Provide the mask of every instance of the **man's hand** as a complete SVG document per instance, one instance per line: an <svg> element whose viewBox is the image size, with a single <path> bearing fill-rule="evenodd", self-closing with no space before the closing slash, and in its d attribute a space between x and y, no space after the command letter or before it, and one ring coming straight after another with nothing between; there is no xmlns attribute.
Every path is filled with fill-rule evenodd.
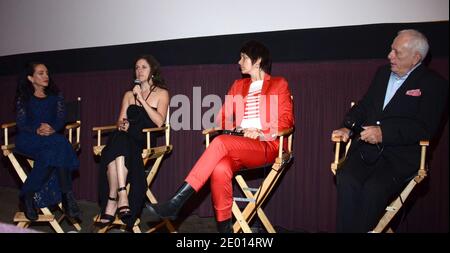
<svg viewBox="0 0 450 253"><path fill-rule="evenodd" d="M381 143L382 141L382 132L380 127L378 126L365 126L362 128L366 129L360 133L361 137L360 139L368 143L373 144Z"/></svg>
<svg viewBox="0 0 450 253"><path fill-rule="evenodd" d="M332 139L336 137L338 138L342 138L343 142L347 142L349 140L349 136L350 130L347 128L339 128L341 129L334 130L331 137Z"/></svg>

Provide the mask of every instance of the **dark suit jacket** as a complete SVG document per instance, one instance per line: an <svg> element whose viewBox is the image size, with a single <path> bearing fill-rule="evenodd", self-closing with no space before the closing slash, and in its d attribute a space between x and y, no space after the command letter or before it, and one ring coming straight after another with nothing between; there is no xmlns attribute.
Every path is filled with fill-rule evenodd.
<svg viewBox="0 0 450 253"><path fill-rule="evenodd" d="M439 126L442 113L445 107L448 93L448 81L440 77L426 68L422 63L408 77L383 110L383 105L387 87L391 71L389 66L383 66L379 68L368 91L359 103L351 109L345 118L366 126L375 125L379 121L382 132L382 144L384 147L382 154L385 161L401 174L410 174L418 169L420 158L420 148L418 144L420 140L430 140L435 134ZM371 145L361 141L354 141L350 150L350 155L357 150L366 152L376 156L377 150L376 145Z"/></svg>

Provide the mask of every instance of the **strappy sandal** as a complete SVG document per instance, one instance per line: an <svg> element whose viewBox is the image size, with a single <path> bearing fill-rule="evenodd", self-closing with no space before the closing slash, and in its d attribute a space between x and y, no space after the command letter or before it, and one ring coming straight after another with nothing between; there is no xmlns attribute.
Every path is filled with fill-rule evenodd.
<svg viewBox="0 0 450 253"><path fill-rule="evenodd" d="M118 217L122 220L129 218L131 215L131 210L129 206L127 205L116 208L117 209ZM126 191L126 187L122 187L118 188L118 193L122 191ZM125 211L122 211L123 210Z"/></svg>
<svg viewBox="0 0 450 253"><path fill-rule="evenodd" d="M115 218L115 215L117 212L117 209L115 214L113 215L106 214L106 209L105 207L105 212L100 215L100 219L98 219L95 223L96 226L100 229L110 225L114 222ZM115 201L117 201L117 198L113 198L109 196L108 195L108 200ZM102 222L101 220L106 220L106 222Z"/></svg>

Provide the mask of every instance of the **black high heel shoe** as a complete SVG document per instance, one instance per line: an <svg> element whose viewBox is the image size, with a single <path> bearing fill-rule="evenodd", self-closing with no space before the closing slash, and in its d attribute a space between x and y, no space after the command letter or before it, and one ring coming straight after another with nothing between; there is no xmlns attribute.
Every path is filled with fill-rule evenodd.
<svg viewBox="0 0 450 253"><path fill-rule="evenodd" d="M131 217L131 211L129 206L127 205L119 207L118 208L117 210L119 219L121 219L123 221L130 217ZM118 193L122 191L126 191L126 187L122 187L118 188Z"/></svg>
<svg viewBox="0 0 450 253"><path fill-rule="evenodd" d="M95 225L100 229L110 225L114 222L115 218L115 214L117 213L117 209L113 216L112 215L106 214L106 209L105 212L104 212L100 215L100 219L99 219L95 221ZM115 201L117 201L117 198L113 198L109 196L108 195L108 200ZM106 222L101 222L101 220L106 220Z"/></svg>

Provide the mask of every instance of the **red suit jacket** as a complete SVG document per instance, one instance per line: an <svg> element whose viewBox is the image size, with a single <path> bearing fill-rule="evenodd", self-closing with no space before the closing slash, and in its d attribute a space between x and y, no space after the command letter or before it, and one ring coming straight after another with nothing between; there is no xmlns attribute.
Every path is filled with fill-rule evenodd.
<svg viewBox="0 0 450 253"><path fill-rule="evenodd" d="M265 74L261 91L260 110L260 115L262 130L264 134L264 140L271 141L275 139L277 132L289 128L293 127L294 123L293 106L291 95L287 80L281 77L275 77ZM220 111L216 120L217 125L224 129L232 129L241 124L244 113L244 107L251 82L251 78L237 79L228 91L225 101Z"/></svg>

